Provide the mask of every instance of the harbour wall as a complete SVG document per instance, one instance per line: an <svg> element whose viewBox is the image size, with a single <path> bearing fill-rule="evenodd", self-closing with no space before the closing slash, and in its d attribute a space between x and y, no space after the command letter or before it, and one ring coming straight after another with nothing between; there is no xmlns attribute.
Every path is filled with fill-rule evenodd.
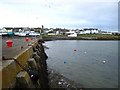
<svg viewBox="0 0 120 90"><path fill-rule="evenodd" d="M0 85L0 89L6 89L23 88L41 88L41 89L45 88L49 88L48 82L49 83L48 79L47 66L46 62L47 56L45 52L44 48L42 44L42 40L39 40L34 43L30 45L28 45L30 46L18 55L13 58L6 58L4 57L0 64L0 66L3 66L0 69L0 78L1 80Z"/></svg>

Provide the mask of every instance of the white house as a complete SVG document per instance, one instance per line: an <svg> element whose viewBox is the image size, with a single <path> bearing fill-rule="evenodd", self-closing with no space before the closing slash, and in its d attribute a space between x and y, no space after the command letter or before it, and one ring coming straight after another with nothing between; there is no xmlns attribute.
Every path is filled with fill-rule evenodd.
<svg viewBox="0 0 120 90"><path fill-rule="evenodd" d="M60 33L60 31L56 31L56 35L59 35Z"/></svg>
<svg viewBox="0 0 120 90"><path fill-rule="evenodd" d="M74 31L70 31L65 33L68 34L68 37L77 37L77 33Z"/></svg>
<svg viewBox="0 0 120 90"><path fill-rule="evenodd" d="M99 32L99 30L97 29L90 29L92 28L88 29L80 30L80 33L78 34L98 34Z"/></svg>
<svg viewBox="0 0 120 90"><path fill-rule="evenodd" d="M90 31L92 32L90 33L94 34L98 34L100 32L96 29L94 29Z"/></svg>

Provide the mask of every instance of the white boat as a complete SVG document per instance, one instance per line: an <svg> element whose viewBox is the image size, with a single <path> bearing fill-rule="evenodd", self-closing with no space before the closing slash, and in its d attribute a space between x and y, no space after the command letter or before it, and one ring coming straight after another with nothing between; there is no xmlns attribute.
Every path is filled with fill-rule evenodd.
<svg viewBox="0 0 120 90"><path fill-rule="evenodd" d="M40 33L33 31L24 31L20 32L14 32L14 35L19 36L39 36L40 34Z"/></svg>
<svg viewBox="0 0 120 90"><path fill-rule="evenodd" d="M32 31L30 31L29 36L40 36L40 33Z"/></svg>
<svg viewBox="0 0 120 90"><path fill-rule="evenodd" d="M14 32L14 35L18 36L19 34L19 32Z"/></svg>
<svg viewBox="0 0 120 90"><path fill-rule="evenodd" d="M0 36L4 36L9 34L6 32L0 32Z"/></svg>
<svg viewBox="0 0 120 90"><path fill-rule="evenodd" d="M27 36L27 33L23 32L21 32L17 35L20 36Z"/></svg>
<svg viewBox="0 0 120 90"><path fill-rule="evenodd" d="M24 31L20 32L14 32L14 35L19 36L29 36L29 31Z"/></svg>

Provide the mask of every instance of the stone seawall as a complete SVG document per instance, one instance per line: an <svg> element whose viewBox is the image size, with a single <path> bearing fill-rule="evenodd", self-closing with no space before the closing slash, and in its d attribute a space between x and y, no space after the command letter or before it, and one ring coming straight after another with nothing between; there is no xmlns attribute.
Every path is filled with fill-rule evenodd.
<svg viewBox="0 0 120 90"><path fill-rule="evenodd" d="M2 82L0 83L2 83L0 87L0 89L5 89L3 88L7 89L22 88L41 88L41 89L45 88L49 88L48 81L48 76L46 60L48 58L44 50L44 48L42 44L42 42L43 41L39 40L34 43L30 45L29 46L28 48L15 57L13 58L6 58L4 57L0 64L2 67L0 69L0 74L2 78Z"/></svg>

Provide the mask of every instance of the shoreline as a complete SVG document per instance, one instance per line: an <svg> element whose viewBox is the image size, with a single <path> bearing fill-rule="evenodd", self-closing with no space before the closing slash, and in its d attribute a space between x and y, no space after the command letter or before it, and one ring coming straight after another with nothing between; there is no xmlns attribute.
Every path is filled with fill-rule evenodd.
<svg viewBox="0 0 120 90"><path fill-rule="evenodd" d="M83 86L77 83L76 83L73 81L64 76L58 72L48 67L48 72L49 84L50 88L60 88L69 89L73 88L74 89L79 89L77 88L82 89L83 87Z"/></svg>
<svg viewBox="0 0 120 90"><path fill-rule="evenodd" d="M66 35L46 35L42 36L43 40L47 41L58 40L120 40L120 35L109 35L95 34L86 34L82 35L78 35L77 37L69 37Z"/></svg>
<svg viewBox="0 0 120 90"><path fill-rule="evenodd" d="M86 38L71 38L65 37L67 38L62 38L50 37L43 37L43 40L46 41L61 40L90 40L90 41L94 40L103 41L103 40L110 41L114 41L112 40L116 41L119 41L120 39L98 39Z"/></svg>
<svg viewBox="0 0 120 90"><path fill-rule="evenodd" d="M119 41L120 39L120 35L116 36L118 35L100 35L102 36L98 35L84 35L76 37L67 37L66 35L62 36L63 35L59 35L51 36L45 35L41 37L32 37L24 36L26 37L12 36L3 36L0 38L4 39L8 38L6 39L16 38L14 39L21 38L27 38L25 37L32 38L38 38L36 39L40 38L44 40L44 41L48 41L59 40L112 40Z"/></svg>

